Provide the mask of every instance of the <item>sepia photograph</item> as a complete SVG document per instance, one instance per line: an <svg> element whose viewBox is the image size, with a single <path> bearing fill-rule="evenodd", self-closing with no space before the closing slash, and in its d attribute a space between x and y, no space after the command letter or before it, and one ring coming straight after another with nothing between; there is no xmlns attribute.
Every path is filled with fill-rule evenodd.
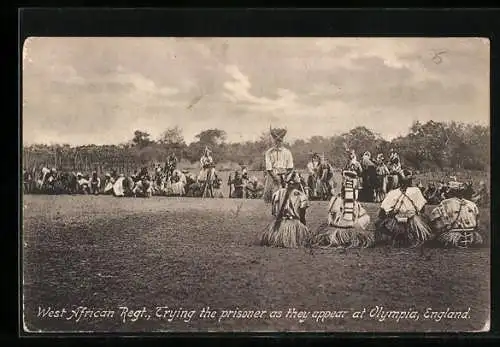
<svg viewBox="0 0 500 347"><path fill-rule="evenodd" d="M490 40L478 37L359 37L30 37L23 42L21 68L22 178L20 251L21 255L22 325L25 333L320 332L488 332L490 328Z"/></svg>

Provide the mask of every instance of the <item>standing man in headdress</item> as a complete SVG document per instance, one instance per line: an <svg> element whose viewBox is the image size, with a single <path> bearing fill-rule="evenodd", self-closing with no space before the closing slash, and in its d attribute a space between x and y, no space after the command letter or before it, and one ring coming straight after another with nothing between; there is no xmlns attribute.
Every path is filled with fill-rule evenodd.
<svg viewBox="0 0 500 347"><path fill-rule="evenodd" d="M271 204L272 200L273 194L283 186L283 176L293 171L294 166L293 157L291 151L283 146L283 140L287 132L286 129L275 128L270 130L274 145L265 152L265 161L266 177L264 193L264 201Z"/></svg>
<svg viewBox="0 0 500 347"><path fill-rule="evenodd" d="M393 147L392 149L391 147L389 154L389 163L388 168L390 173L388 177L388 183L387 190L391 190L395 189L399 187L399 178L402 171L402 166L399 155L398 154Z"/></svg>
<svg viewBox="0 0 500 347"><path fill-rule="evenodd" d="M395 151L394 147L390 149L389 160L389 169L391 174L397 174L401 173L402 168L400 159L399 154Z"/></svg>
<svg viewBox="0 0 500 347"><path fill-rule="evenodd" d="M165 166L164 171L168 178L172 177L173 172L177 167L177 163L178 161L176 156L174 152L171 152L168 157Z"/></svg>
<svg viewBox="0 0 500 347"><path fill-rule="evenodd" d="M317 182L319 178L320 157L318 153L313 153L312 156L311 160L307 165L308 176L307 181L307 185L309 189L310 193L310 196L316 198L318 194L317 186Z"/></svg>
<svg viewBox="0 0 500 347"><path fill-rule="evenodd" d="M350 151L349 152L349 160L346 165L344 169L344 171L350 171L356 174L356 177L352 179L355 188L356 196L358 196L359 189L361 188L362 184L361 179L361 175L363 171L362 167L360 163L357 159L357 157L354 149Z"/></svg>
<svg viewBox="0 0 500 347"><path fill-rule="evenodd" d="M349 160L346 165L345 170L352 171L354 172L360 177L363 171L362 166L358 160L354 149L349 152Z"/></svg>
<svg viewBox="0 0 500 347"><path fill-rule="evenodd" d="M370 152L366 151L363 155L361 164L363 169L362 177L363 185L363 189L362 193L363 201L372 202L375 200L376 171L376 167L374 162L372 161Z"/></svg>
<svg viewBox="0 0 500 347"><path fill-rule="evenodd" d="M200 159L200 173L198 178L198 182L204 182L206 181L209 174L210 172L210 176L213 180L215 173L215 165L211 150L206 146L203 153L202 157Z"/></svg>
<svg viewBox="0 0 500 347"><path fill-rule="evenodd" d="M387 177L389 174L389 170L384 162L384 157L382 153L378 153L375 161L376 167L376 175L377 179L375 193L375 202L382 202L387 192Z"/></svg>

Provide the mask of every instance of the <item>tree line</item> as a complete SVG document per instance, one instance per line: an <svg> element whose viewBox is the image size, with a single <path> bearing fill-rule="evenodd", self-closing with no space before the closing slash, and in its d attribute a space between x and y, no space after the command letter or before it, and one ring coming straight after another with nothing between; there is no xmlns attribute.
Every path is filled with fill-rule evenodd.
<svg viewBox="0 0 500 347"><path fill-rule="evenodd" d="M317 136L285 143L292 150L296 167L305 167L313 151L325 155L335 167L342 167L347 159L347 150L354 149L359 157L368 150L374 158L378 152L386 156L391 146L399 153L404 166L418 170L464 169L469 170L489 170L490 162L490 129L486 126L456 122L441 122L429 121L425 123L414 122L406 135L387 141L378 134L363 126L356 127L347 132L329 137ZM88 145L74 147L66 144L56 145L32 145L23 147L23 163L26 168L43 165L54 166L64 169L81 170L118 168L126 171L135 170L138 166L163 164L170 153L175 153L181 162L194 164L198 162L205 146L210 147L217 163L243 164L254 170L262 170L264 166L264 153L271 145L271 139L268 130L262 132L259 140L236 143L228 143L226 131L219 129L209 129L201 131L190 144L186 144L180 127L174 127L165 130L158 139L152 139L150 134L142 130L136 130L129 142L115 145Z"/></svg>

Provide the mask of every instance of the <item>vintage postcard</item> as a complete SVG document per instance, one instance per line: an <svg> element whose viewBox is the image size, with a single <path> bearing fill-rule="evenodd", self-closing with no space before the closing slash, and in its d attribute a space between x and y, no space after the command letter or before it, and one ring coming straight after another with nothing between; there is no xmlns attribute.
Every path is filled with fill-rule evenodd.
<svg viewBox="0 0 500 347"><path fill-rule="evenodd" d="M490 43L481 38L220 38L30 37L24 42L22 61L22 164L23 176L21 252L22 318L25 332L483 332L490 329Z"/></svg>

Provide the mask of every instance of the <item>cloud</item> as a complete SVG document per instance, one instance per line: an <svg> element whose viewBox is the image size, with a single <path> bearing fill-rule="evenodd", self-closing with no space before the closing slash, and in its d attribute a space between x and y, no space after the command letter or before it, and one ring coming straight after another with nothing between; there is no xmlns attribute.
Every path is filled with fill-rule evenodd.
<svg viewBox="0 0 500 347"><path fill-rule="evenodd" d="M263 97L257 97L250 93L252 85L248 77L242 73L238 67L234 65L226 66L226 71L234 80L225 82L224 86L226 90L224 94L228 99L234 103L241 103L253 110L265 112L280 110L285 110L295 105L296 95L289 90L280 88L276 89L277 98L275 99Z"/></svg>
<svg viewBox="0 0 500 347"><path fill-rule="evenodd" d="M50 141L68 141L72 143L116 143L130 139L136 126L155 136L168 127L177 125L181 127L188 142L203 129L216 127L226 130L230 141L254 139L271 124L288 127L290 139L316 135L329 136L362 124L386 136L393 136L407 130L413 120L456 120L489 122L489 43L479 39L469 38L172 38L31 38L25 42L23 58L23 133L25 142ZM434 57L439 51L446 51L438 65Z"/></svg>

